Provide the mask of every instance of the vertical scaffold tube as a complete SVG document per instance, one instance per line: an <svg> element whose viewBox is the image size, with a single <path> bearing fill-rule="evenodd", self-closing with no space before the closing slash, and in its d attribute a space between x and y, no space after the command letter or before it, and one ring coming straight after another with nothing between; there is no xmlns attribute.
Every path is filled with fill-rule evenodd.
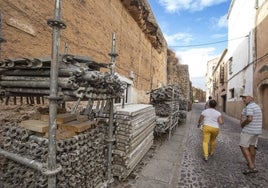
<svg viewBox="0 0 268 188"><path fill-rule="evenodd" d="M47 161L48 165L48 170L52 171L56 169L56 127L57 129L56 121L57 109L59 97L58 96L58 70L60 42L60 29L62 29L66 28L66 26L61 20L61 0L55 0L54 19L51 19L47 21L48 25L52 27L53 28L52 41L51 67L50 72L50 85L49 108L49 136L48 153L48 157ZM48 179L48 188L56 188L56 173L55 175L49 176Z"/></svg>
<svg viewBox="0 0 268 188"><path fill-rule="evenodd" d="M112 183L113 182L112 171L112 147L115 140L114 139L113 131L114 127L113 122L114 124L114 100L113 98L109 100L110 104L110 108L109 119L108 138L107 140L108 144L108 153L107 178L108 183ZM115 33L113 33L112 38L112 48L111 53L109 53L110 58L111 56L111 65L110 70L111 68L111 74L114 75L115 73L115 62L116 56L118 56L115 51L116 45L116 40Z"/></svg>

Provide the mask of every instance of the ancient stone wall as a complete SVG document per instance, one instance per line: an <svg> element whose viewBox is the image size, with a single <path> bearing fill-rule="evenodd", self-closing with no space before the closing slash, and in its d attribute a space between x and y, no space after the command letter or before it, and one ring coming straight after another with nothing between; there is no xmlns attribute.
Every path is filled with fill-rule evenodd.
<svg viewBox="0 0 268 188"><path fill-rule="evenodd" d="M167 84L167 71L166 63L167 51L166 42L154 18L150 8L146 0L103 0L99 1L83 0L69 0L67 1L62 1L62 15L61 19L66 23L67 28L61 31L60 49L61 53L67 53L92 57L95 61L99 62L110 63L110 58L108 53L110 53L112 44L112 33L116 33L116 51L119 55L116 60L116 66L115 71L128 79L131 70L134 74L133 84L136 99L133 100L136 102L149 102L149 96L145 94L152 89L156 88L161 84ZM0 9L2 17L2 35L8 41L1 44L1 60L8 58L39 57L50 56L52 43L52 29L47 24L47 20L54 17L54 1L30 0L18 0L14 1L4 0L0 0Z"/></svg>
<svg viewBox="0 0 268 188"><path fill-rule="evenodd" d="M206 93L201 89L193 87L192 88L193 92L192 96L193 94L193 100L197 100L196 99L200 101L198 102L206 102L206 98L204 97L206 97Z"/></svg>
<svg viewBox="0 0 268 188"><path fill-rule="evenodd" d="M191 88L190 79L189 74L188 65L180 64L179 60L176 56L174 52L170 50L168 50L167 70L168 78L168 83L171 84L178 86L179 86L180 90L181 93L184 98L185 99L189 101L191 100L190 92Z"/></svg>

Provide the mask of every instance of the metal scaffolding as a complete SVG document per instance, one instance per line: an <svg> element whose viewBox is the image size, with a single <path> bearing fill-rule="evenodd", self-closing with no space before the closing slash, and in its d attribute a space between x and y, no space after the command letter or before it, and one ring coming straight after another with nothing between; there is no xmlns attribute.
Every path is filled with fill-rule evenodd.
<svg viewBox="0 0 268 188"><path fill-rule="evenodd" d="M54 19L49 19L47 22L48 25L53 28L52 41L51 65L50 74L50 85L49 108L49 134L48 157L47 161L48 165L48 169L52 171L56 169L56 132L57 126L56 121L58 101L60 99L58 96L58 69L60 41L60 31L61 29L65 29L66 27L65 23L61 21L61 9L62 1L60 0L55 0ZM52 175L54 176L48 176L48 187L51 188L56 188L56 175Z"/></svg>

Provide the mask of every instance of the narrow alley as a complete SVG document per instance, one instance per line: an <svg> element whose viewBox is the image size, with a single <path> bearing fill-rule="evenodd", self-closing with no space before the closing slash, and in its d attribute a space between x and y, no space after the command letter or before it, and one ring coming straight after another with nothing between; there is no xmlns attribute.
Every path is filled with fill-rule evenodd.
<svg viewBox="0 0 268 188"><path fill-rule="evenodd" d="M238 145L239 139L240 129L238 120L227 116L223 113L223 117L225 124L220 128L220 133L217 139L217 143L215 155L205 162L202 157L201 141L202 137L200 129L196 128L197 121L200 114L204 107L204 103L195 103L192 110L188 114L186 123L178 126L171 136L170 141L167 137L155 151L152 157L148 161L142 168L139 172L133 172L139 174L121 183L116 183L111 187L151 188L235 188L264 188L268 187L268 139L266 130L259 140L256 163L259 172L255 174L245 175L241 172L246 168L246 162L242 155Z"/></svg>
<svg viewBox="0 0 268 188"><path fill-rule="evenodd" d="M256 163L259 173L247 175L242 174L242 172L246 167L246 162L242 154L238 145L239 140L240 128L238 120L229 117L223 114L225 124L221 127L217 142L216 151L213 157L209 158L208 162L203 161L202 157L201 142L201 131L196 128L196 123L200 114L203 109L204 105L200 104L195 104L192 111L189 115L187 123L189 130L188 137L185 145L181 167L181 175L178 181L178 187L200 187L219 188L223 187L230 188L261 188L268 187L268 141L267 136L265 139L266 132L264 133L262 138L259 139L258 149L256 159Z"/></svg>

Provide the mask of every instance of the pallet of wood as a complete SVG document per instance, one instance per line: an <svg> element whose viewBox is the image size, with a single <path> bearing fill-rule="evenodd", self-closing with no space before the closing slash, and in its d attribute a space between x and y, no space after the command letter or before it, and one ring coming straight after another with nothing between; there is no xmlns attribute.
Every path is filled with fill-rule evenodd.
<svg viewBox="0 0 268 188"><path fill-rule="evenodd" d="M93 121L89 121L87 117L88 116L79 115L68 113L63 113L61 114L57 114L56 119L57 126L56 135L56 139L64 139L72 137L79 133L83 132L94 127L95 126L95 122ZM40 120L28 120L22 121L19 125L24 128L32 131L36 132L37 135L41 136L48 137L49 125L49 115L47 114L43 114L40 116Z"/></svg>

